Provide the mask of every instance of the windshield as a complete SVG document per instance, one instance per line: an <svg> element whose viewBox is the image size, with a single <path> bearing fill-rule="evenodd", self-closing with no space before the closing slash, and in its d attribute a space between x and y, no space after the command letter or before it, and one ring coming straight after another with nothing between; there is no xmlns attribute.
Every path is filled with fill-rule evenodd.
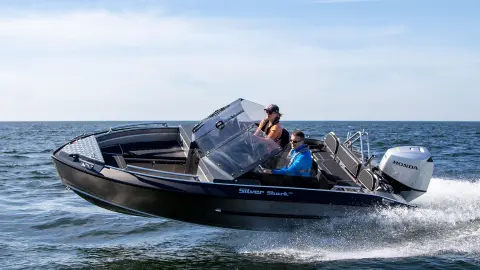
<svg viewBox="0 0 480 270"><path fill-rule="evenodd" d="M233 178L235 178L245 173L279 152L281 148L278 144L268 137L261 131L254 135L257 129L257 125L250 125L242 133L238 134L222 145L221 146L210 151L203 159L210 159L210 161Z"/></svg>
<svg viewBox="0 0 480 270"><path fill-rule="evenodd" d="M204 153L207 153L216 147L220 147L225 142L234 138L247 130L251 126L261 121L265 116L264 108L260 105L243 99L239 99L234 102L218 110L207 118L198 123L194 129L193 139Z"/></svg>
<svg viewBox="0 0 480 270"><path fill-rule="evenodd" d="M220 120L226 116L230 116L242 109L239 109L239 103L242 101L239 99L227 105L216 110L211 114L199 122L193 127L192 131L195 137L200 137L204 135L210 131L214 126L216 121Z"/></svg>

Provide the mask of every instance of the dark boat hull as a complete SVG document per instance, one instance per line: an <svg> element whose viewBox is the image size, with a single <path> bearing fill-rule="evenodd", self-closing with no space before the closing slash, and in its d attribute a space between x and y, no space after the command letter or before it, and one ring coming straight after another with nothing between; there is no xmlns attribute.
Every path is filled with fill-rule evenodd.
<svg viewBox="0 0 480 270"><path fill-rule="evenodd" d="M371 211L373 207L385 205L385 199L379 196L356 193L298 189L283 187L250 186L242 185L208 183L192 181L171 180L146 177L142 178L136 177L127 181L108 177L100 173L80 167L77 163L63 160L54 156L55 165L64 184L86 200L103 208L125 214L153 217L160 217L203 225L228 228L255 230L270 230L274 231L295 229L326 218L350 216ZM396 204L391 200L388 205Z"/></svg>

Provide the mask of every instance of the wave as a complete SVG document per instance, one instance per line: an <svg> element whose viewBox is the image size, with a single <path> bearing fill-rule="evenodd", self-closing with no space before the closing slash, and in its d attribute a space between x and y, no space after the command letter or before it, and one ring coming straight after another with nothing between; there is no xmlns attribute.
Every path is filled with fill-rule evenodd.
<svg viewBox="0 0 480 270"><path fill-rule="evenodd" d="M0 153L5 154L9 154L11 158L15 156L11 154L27 155L30 154L41 154L50 153L54 151L54 149L53 148L49 148L47 149L43 149L27 151L26 150L22 151L15 149L4 149L0 150Z"/></svg>
<svg viewBox="0 0 480 270"><path fill-rule="evenodd" d="M326 221L322 221L309 228L289 233L270 233L264 232L242 233L234 245L239 253L259 256L267 258L276 257L299 261L321 261L370 258L384 258L439 255L445 253L459 253L476 254L480 253L480 187L480 181L465 181L434 178L431 182L428 193L414 201L419 207L415 209L397 208L378 210L366 215L357 215L345 218L338 218Z"/></svg>

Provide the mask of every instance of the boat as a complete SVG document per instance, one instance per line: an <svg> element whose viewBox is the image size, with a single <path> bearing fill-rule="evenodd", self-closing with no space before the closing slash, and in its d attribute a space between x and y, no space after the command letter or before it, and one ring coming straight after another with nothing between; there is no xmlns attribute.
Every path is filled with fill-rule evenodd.
<svg viewBox="0 0 480 270"><path fill-rule="evenodd" d="M237 99L218 109L197 123L173 125L163 122L143 122L123 125L80 135L61 146L52 153L54 165L63 184L84 199L102 208L125 214L146 217L163 218L201 225L244 230L273 231L293 230L324 219L350 216L391 207L417 207L411 202L426 193L432 176L434 164L430 152L423 146L396 146L387 150L378 165L373 165L368 133L364 130L348 133L343 142L333 131L327 132L324 138L304 138L312 154L312 171L309 177L269 174L264 171L264 167L278 168L284 165L291 147L287 145L283 147L257 130L260 121L265 118L264 106L242 98Z"/></svg>

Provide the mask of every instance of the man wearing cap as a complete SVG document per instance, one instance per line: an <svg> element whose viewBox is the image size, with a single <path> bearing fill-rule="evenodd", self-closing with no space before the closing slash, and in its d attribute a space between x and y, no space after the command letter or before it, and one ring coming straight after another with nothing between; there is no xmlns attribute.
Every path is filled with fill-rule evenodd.
<svg viewBox="0 0 480 270"><path fill-rule="evenodd" d="M312 158L310 149L305 143L305 134L301 131L297 130L292 133L290 141L291 145L291 149L288 155L289 163L285 166L280 169L265 169L264 173L281 175L285 175L307 177L311 177Z"/></svg>
<svg viewBox="0 0 480 270"><path fill-rule="evenodd" d="M280 145L281 141L282 132L282 128L280 124L280 117L283 115L279 113L279 108L276 104L272 104L263 110L267 113L267 117L260 122L259 126L254 134L254 136L258 134L261 129L265 134Z"/></svg>

